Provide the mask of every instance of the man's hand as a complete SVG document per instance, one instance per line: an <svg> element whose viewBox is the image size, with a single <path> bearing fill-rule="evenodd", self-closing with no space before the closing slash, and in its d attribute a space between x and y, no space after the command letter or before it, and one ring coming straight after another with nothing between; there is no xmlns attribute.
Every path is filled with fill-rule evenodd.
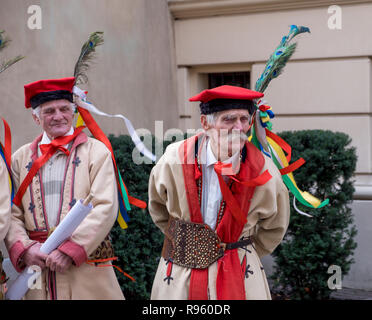
<svg viewBox="0 0 372 320"><path fill-rule="evenodd" d="M51 271L56 271L62 273L64 273L72 264L73 260L68 256L57 249L53 251L47 256L46 261L46 267L49 267Z"/></svg>
<svg viewBox="0 0 372 320"><path fill-rule="evenodd" d="M27 249L27 250L23 256L23 262L28 266L36 265L43 269L45 268L45 261L47 257L47 255L41 252L40 249L41 245L40 243L36 243Z"/></svg>

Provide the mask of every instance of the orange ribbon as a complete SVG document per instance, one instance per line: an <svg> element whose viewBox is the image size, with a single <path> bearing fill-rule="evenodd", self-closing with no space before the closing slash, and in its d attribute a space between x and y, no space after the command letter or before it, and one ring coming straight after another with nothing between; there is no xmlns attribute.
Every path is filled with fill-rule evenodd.
<svg viewBox="0 0 372 320"><path fill-rule="evenodd" d="M121 273L125 276L132 280L134 282L136 282L136 280L131 276L125 272L119 267L115 265L111 264L104 264L96 265L96 263L101 263L105 262L114 261L118 260L118 257L113 257L111 258L102 259L88 260L85 262L88 264L97 267L113 267L115 268Z"/></svg>

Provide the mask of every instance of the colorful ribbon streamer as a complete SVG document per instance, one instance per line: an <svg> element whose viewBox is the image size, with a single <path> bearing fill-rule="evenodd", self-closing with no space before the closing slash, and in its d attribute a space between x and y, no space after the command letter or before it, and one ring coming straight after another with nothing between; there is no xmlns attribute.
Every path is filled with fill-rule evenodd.
<svg viewBox="0 0 372 320"><path fill-rule="evenodd" d="M11 174L11 133L10 128L7 122L2 117L2 119L4 126L4 144L3 146L0 142L0 154L3 159L8 171L9 177L8 176L9 181L9 185L11 193L11 200L12 202L15 194L14 185Z"/></svg>
<svg viewBox="0 0 372 320"><path fill-rule="evenodd" d="M130 205L131 204L140 208L146 208L146 203L140 200L130 196L121 176L120 172L117 166L112 147L110 142L104 133L98 125L90 113L90 111L96 114L112 117L116 117L118 116L126 119L130 123L130 121L121 115L109 115L99 110L94 106L86 101L86 94L77 87L74 87L74 94L78 95L76 102L79 115L77 120L76 127L80 127L85 123L94 137L104 143L111 153L115 171L118 189L118 196L119 208L117 218L118 223L122 229L126 229L128 226L127 224L130 220L127 212L131 210ZM143 146L140 150L145 156L149 156L149 152L142 143L135 132L131 123L128 132L132 128L135 135ZM153 158L151 159L154 161L157 159ZM132 138L132 140L136 138Z"/></svg>
<svg viewBox="0 0 372 320"><path fill-rule="evenodd" d="M127 224L130 221L127 211L131 210L129 203L129 196L120 175L120 173L117 167L116 162L111 144L91 115L88 111L78 106L78 110L80 114L86 125L95 138L99 140L104 143L109 150L110 150L114 166L117 184L118 190L118 196L119 208L118 213L117 220L119 224L122 229L126 229L128 227Z"/></svg>
<svg viewBox="0 0 372 320"><path fill-rule="evenodd" d="M322 202L308 192L300 190L296 183L292 172L305 163L305 159L301 158L291 164L289 164L291 160L292 150L291 146L278 136L271 131L271 126L268 125L268 118L273 118L274 116L272 111L269 106L264 105L262 101L257 101L259 111L256 115L255 120L255 125L252 130L252 134L249 140L265 154L270 157L278 168L282 176L284 182L287 187L293 194L295 199L305 206L312 208L321 208L330 203L328 198ZM310 217L312 216L298 209L294 201L294 208L298 213ZM266 120L262 122L262 116Z"/></svg>

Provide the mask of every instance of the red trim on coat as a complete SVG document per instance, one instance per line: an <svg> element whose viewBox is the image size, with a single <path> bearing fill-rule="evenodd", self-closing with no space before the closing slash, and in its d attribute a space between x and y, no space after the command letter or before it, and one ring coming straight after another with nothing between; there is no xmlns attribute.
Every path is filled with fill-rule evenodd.
<svg viewBox="0 0 372 320"><path fill-rule="evenodd" d="M44 243L47 240L49 233L48 231L29 231L29 238L32 240L36 241L40 243Z"/></svg>
<svg viewBox="0 0 372 320"><path fill-rule="evenodd" d="M245 299L244 274L242 271L237 249L225 251L224 256L218 260L218 264L216 284L217 299ZM182 164L185 185L190 214L190 218L192 222L203 223L198 197L195 172L195 163L188 161L192 155L195 157L195 142L201 136L199 135L185 140L181 145L178 151ZM248 181L257 177L261 172L265 162L264 158L258 149L250 143L246 142L247 155L244 163L241 163L240 170L236 176L239 181ZM223 243L232 243L238 241L244 226L235 222L229 207L226 207L224 215L216 230L217 234ZM200 270L192 269L191 274L189 293L189 299L207 299L208 285L208 268ZM238 183L233 183L231 189L232 193L245 216L248 214L251 199L254 193L255 187L248 187Z"/></svg>
<svg viewBox="0 0 372 320"><path fill-rule="evenodd" d="M190 218L192 222L199 223L204 223L201 212L198 196L198 189L196 183L197 178L199 178L198 170L195 169L196 164L194 160L195 160L195 155L190 159L190 154L195 154L195 143L200 135L197 135L185 140L181 145L179 149L179 155L181 160L184 177L185 184L186 188L186 193L189 206L190 214Z"/></svg>
<svg viewBox="0 0 372 320"><path fill-rule="evenodd" d="M17 240L12 246L8 252L9 253L9 257L13 265L17 272L22 272L25 267L25 265L20 266L20 261L23 256L28 249L32 246L37 243L36 241L32 243L26 247L23 244L20 240Z"/></svg>
<svg viewBox="0 0 372 320"><path fill-rule="evenodd" d="M58 248L58 250L70 257L74 262L74 264L78 267L88 259L85 249L80 245L70 240L67 240L61 244Z"/></svg>
<svg viewBox="0 0 372 320"><path fill-rule="evenodd" d="M32 153L31 156L32 161L35 161L38 157L37 151L38 149L38 145L42 138L43 134L41 134L31 143L29 147ZM77 135L73 141L73 143L70 152L71 152L79 145L86 142L88 139L87 135L82 131L79 135Z"/></svg>

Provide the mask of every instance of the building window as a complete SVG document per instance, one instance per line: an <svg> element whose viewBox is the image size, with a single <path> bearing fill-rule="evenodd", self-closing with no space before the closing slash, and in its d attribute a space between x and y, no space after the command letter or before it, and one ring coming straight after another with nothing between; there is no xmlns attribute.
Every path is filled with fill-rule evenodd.
<svg viewBox="0 0 372 320"><path fill-rule="evenodd" d="M227 85L238 86L243 87L249 89L250 87L250 72L227 72L225 73L209 73L208 76L208 81L209 89L217 87L223 85Z"/></svg>

